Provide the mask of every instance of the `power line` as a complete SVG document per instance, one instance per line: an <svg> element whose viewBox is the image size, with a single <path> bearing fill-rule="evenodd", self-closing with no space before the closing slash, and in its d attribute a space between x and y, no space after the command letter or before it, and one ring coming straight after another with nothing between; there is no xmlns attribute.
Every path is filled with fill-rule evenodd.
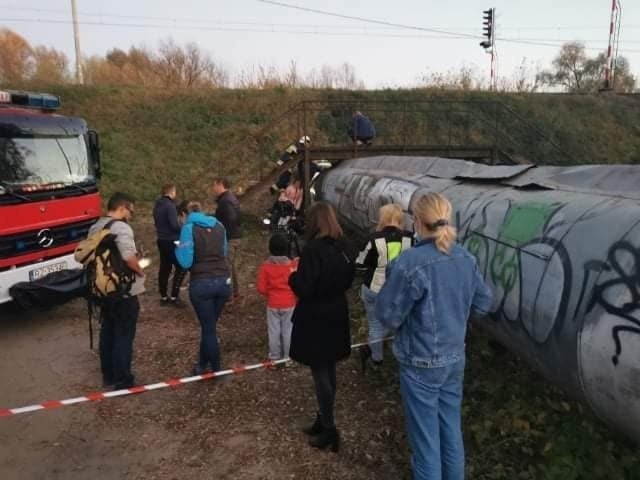
<svg viewBox="0 0 640 480"><path fill-rule="evenodd" d="M256 0L258 2L317 14L340 18L354 20L363 22L390 26L405 29L433 32L448 35L452 37L482 39L483 37L479 35L471 35L462 33L430 28L383 21L356 16L347 15L295 5L273 0ZM497 40L503 41L509 43L551 47L557 47L558 43L552 43L549 41L539 41L521 40L516 38L496 37ZM601 50L593 47L584 47L588 50ZM626 52L640 52L640 50L631 50L627 49Z"/></svg>
<svg viewBox="0 0 640 480"><path fill-rule="evenodd" d="M259 2L312 13L339 18L359 21L367 23L389 26L405 29L408 29L433 33L437 33L450 36L477 39L483 38L479 35L476 35L459 32L455 32L439 29L411 25L401 24L372 19L356 16L347 15L294 5L271 0L255 0Z"/></svg>
<svg viewBox="0 0 640 480"><path fill-rule="evenodd" d="M78 15L91 17L147 20L173 22L214 23L224 25L233 25L296 28L313 28L360 29L363 27L352 25L317 24L268 23L264 22L232 22L210 18L178 17L167 17L83 12L78 11ZM501 31L555 31L578 30L601 30L603 26L587 25L576 25L572 26L501 26ZM440 26L428 27L417 27L399 24L386 24L389 22L381 22L384 26L372 27L367 27L372 29L389 30L413 28L433 30L437 32L446 32L447 38L451 36L465 35L462 30L478 31L478 27L456 27L457 31L448 30L449 27ZM43 13L54 13L68 16L69 11L62 9L51 9L31 7L19 7L12 5L0 5L0 11L10 10ZM267 3L273 3L279 6L287 6L298 9L302 9L316 13L321 11L285 4L281 2L271 2L263 0ZM381 21L358 17L342 16L328 12L323 13L357 19L361 21L373 22L377 23ZM625 25L625 29L640 29L640 24ZM475 34L470 38L479 38ZM543 39L526 39L530 40L545 40ZM640 43L635 41L631 42L626 43Z"/></svg>
<svg viewBox="0 0 640 480"><path fill-rule="evenodd" d="M317 29L307 30L290 30L271 28L234 28L222 26L182 26L178 23L164 24L134 23L127 23L83 20L78 22L80 25L114 27L152 29L172 29L198 31L209 31L290 34L330 36L355 36L388 38L440 40L465 40L470 36L460 37L445 35L434 35L402 34L358 32L330 32ZM557 48L562 46L563 41L557 40L526 40L515 38L497 37L498 40L508 43ZM4 22L56 24L71 24L70 20L19 18L0 18ZM606 47L584 47L588 50L595 51L602 51ZM640 50L628 49L622 49L622 53L640 53ZM477 38L475 35L469 38Z"/></svg>
<svg viewBox="0 0 640 480"><path fill-rule="evenodd" d="M455 40L466 39L462 37L454 37L439 35L425 35L397 34L361 32L331 32L319 30L287 30L271 28L269 24L264 24L264 28L233 28L222 26L182 26L176 23L164 24L134 23L125 23L98 21L85 21L77 22L82 25L99 26L107 26L141 28L172 28L184 30L234 31L241 32L270 33L305 34L317 35L340 36L369 36L382 37L405 38L446 39L451 39ZM46 19L6 18L0 18L0 21L8 22L33 23L68 24L73 22L68 20Z"/></svg>

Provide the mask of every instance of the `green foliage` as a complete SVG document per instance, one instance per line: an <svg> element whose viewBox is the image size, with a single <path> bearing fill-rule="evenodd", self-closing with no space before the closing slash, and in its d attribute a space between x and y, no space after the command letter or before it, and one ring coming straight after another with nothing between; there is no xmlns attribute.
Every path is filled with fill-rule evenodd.
<svg viewBox="0 0 640 480"><path fill-rule="evenodd" d="M581 404L568 398L561 390L551 385L537 373L531 370L516 357L496 346L484 335L472 334L468 347L468 357L463 412L466 442L469 453L469 479L513 479L576 480L580 479L601 480L623 480L640 478L640 456L636 448L627 440L614 434Z"/></svg>
<svg viewBox="0 0 640 480"><path fill-rule="evenodd" d="M553 69L538 74L538 79L541 83L553 86L561 86L569 93L594 93L604 86L603 82L605 66L607 62L606 53L602 52L591 58L587 56L584 44L580 42L567 42L561 47L560 51L553 61ZM607 87L615 91L631 93L635 90L636 80L632 74L628 60L621 56L617 58L615 71L614 84Z"/></svg>

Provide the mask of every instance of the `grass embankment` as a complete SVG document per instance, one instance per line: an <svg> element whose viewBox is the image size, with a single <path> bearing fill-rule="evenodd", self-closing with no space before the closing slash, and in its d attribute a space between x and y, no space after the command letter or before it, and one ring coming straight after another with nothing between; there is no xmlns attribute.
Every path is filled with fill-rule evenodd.
<svg viewBox="0 0 640 480"><path fill-rule="evenodd" d="M484 144L495 142L507 153L524 157L537 163L640 163L640 96L589 96L489 94L480 92L384 91L362 92L329 92L277 89L266 91L227 90L176 92L127 87L55 87L47 89L63 97L62 113L82 116L101 134L104 172L103 191L128 190L146 201L154 198L160 185L168 180L176 182L187 197L200 194L214 175L228 175L240 188L256 178L268 160L273 158L302 132L304 121L302 113L282 114L302 99L321 101L315 110L307 109L307 129L316 145L346 143L345 130L351 107L358 107L371 117L378 129L379 143ZM327 104L326 100L347 102L343 105Z"/></svg>

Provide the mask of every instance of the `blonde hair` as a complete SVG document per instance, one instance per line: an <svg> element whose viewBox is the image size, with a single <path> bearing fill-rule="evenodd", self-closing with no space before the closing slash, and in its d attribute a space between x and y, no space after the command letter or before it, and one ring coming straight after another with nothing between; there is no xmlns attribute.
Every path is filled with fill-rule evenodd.
<svg viewBox="0 0 640 480"><path fill-rule="evenodd" d="M442 195L438 193L428 193L417 200L413 209L415 220L421 224L421 231L427 233L428 238L434 238L436 247L441 252L448 254L457 236L456 229L450 225L451 221L452 207L450 202Z"/></svg>
<svg viewBox="0 0 640 480"><path fill-rule="evenodd" d="M379 210L379 220L375 231L380 231L386 227L390 226L394 226L400 228L402 227L404 218L402 209L400 205L395 203L392 203L381 206Z"/></svg>

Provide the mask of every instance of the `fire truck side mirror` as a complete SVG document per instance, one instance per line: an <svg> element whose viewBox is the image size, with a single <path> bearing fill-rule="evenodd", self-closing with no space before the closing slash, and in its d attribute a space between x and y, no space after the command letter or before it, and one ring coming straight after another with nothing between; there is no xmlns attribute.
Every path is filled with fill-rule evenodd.
<svg viewBox="0 0 640 480"><path fill-rule="evenodd" d="M100 178L101 174L100 149L100 142L98 133L94 130L89 130L88 133L89 149L93 166L94 172L96 178Z"/></svg>

